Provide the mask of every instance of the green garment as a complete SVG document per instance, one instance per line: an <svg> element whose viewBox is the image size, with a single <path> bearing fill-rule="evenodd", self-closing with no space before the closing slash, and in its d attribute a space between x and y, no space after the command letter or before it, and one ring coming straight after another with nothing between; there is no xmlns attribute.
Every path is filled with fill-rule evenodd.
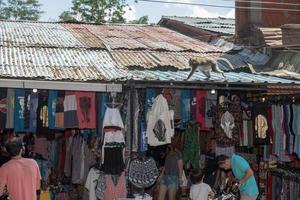
<svg viewBox="0 0 300 200"><path fill-rule="evenodd" d="M199 162L200 158L199 151L199 142L198 135L199 125L195 122L188 122L186 128L185 132L184 151L184 159L185 163L186 163L190 161L194 169L195 168L199 168Z"/></svg>

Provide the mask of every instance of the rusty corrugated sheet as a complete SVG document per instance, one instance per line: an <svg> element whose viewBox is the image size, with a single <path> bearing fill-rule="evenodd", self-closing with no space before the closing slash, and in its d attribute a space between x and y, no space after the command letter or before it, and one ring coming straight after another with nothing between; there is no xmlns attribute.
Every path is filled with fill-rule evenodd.
<svg viewBox="0 0 300 200"><path fill-rule="evenodd" d="M0 46L8 46L6 45L14 46L32 46L55 47L84 47L70 32L58 23L51 23L29 22L22 22L4 21L0 21Z"/></svg>
<svg viewBox="0 0 300 200"><path fill-rule="evenodd" d="M94 47L98 45L94 45L99 44L99 48L103 48L102 44L109 48L113 50L119 49L138 50L136 49L145 50L153 50L176 51L192 51L204 53L209 52L221 52L222 50L207 43L196 40L166 28L161 27L157 26L141 25L102 25L80 24L64 24L63 26L69 30L77 36L80 41L88 47ZM97 37L87 37L79 32L87 30L90 32L89 34ZM90 40L95 40L95 43L91 44Z"/></svg>
<svg viewBox="0 0 300 200"><path fill-rule="evenodd" d="M97 36L92 33L84 26L80 24L73 24L69 23L71 24L62 24L65 28L71 32L85 47L96 48L105 48L105 46L101 40Z"/></svg>
<svg viewBox="0 0 300 200"><path fill-rule="evenodd" d="M157 68L161 69L170 67L178 69L189 69L190 67L188 63L189 59L198 57L203 56L215 58L221 55L216 53L212 54L208 54L189 52L169 52L147 51L140 51L120 50L116 50L111 52L112 56L119 66L127 68L134 68L134 67L150 69Z"/></svg>
<svg viewBox="0 0 300 200"><path fill-rule="evenodd" d="M222 17L216 18L210 18L190 17L170 16L163 16L162 20L164 19L168 19L177 21L188 25L191 26L201 29L216 33L220 33L228 35L234 35L235 33L235 19L229 18L220 18Z"/></svg>
<svg viewBox="0 0 300 200"><path fill-rule="evenodd" d="M262 32L265 43L268 46L281 46L283 45L282 40L282 32L280 28L269 28L261 27L258 29Z"/></svg>

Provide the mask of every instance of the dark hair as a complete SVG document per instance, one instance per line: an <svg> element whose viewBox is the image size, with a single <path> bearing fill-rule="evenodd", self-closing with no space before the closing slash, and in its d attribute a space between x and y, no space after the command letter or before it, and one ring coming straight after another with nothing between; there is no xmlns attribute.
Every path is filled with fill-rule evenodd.
<svg viewBox="0 0 300 200"><path fill-rule="evenodd" d="M223 164L228 158L229 160L229 157L225 155L221 155L217 156L216 160L218 164L218 165Z"/></svg>
<svg viewBox="0 0 300 200"><path fill-rule="evenodd" d="M7 151L10 155L12 157L19 155L22 148L23 148L23 144L21 140L13 140L15 141L10 141L6 143L5 147Z"/></svg>
<svg viewBox="0 0 300 200"><path fill-rule="evenodd" d="M202 170L198 169L194 169L192 172L190 179L192 183L193 184L194 184L198 183L202 181L204 177L204 174Z"/></svg>

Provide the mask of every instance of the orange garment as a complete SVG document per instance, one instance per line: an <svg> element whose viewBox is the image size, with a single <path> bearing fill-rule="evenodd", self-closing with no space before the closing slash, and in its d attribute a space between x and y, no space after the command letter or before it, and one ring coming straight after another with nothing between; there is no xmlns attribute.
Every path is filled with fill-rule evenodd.
<svg viewBox="0 0 300 200"><path fill-rule="evenodd" d="M0 187L3 188L6 184L10 196L10 200L33 200L37 199L36 194L37 186L41 179L40 171L37 162L32 159L21 158L19 159L13 159L3 165L0 169Z"/></svg>

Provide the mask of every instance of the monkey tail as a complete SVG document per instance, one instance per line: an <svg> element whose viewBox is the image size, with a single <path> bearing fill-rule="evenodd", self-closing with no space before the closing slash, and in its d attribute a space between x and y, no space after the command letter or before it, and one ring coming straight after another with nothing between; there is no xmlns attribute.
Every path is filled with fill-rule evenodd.
<svg viewBox="0 0 300 200"><path fill-rule="evenodd" d="M198 67L192 67L192 69L186 80L187 81L192 77Z"/></svg>

